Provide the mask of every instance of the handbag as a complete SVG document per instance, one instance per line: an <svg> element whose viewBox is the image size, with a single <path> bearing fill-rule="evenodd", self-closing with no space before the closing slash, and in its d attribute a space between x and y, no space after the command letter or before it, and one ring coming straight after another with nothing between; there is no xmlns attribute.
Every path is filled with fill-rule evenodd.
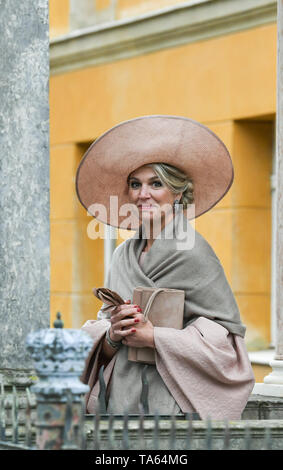
<svg viewBox="0 0 283 470"><path fill-rule="evenodd" d="M164 288L136 287L133 292L133 303L140 306L146 321L150 320L153 326L179 329L183 329L183 320L185 293L183 290ZM96 297L104 302L101 311L111 313L118 305L126 303L116 292L106 288L94 288L93 292ZM141 362L149 364L155 364L155 350L147 347L142 348L128 347L128 360L136 362Z"/></svg>
<svg viewBox="0 0 283 470"><path fill-rule="evenodd" d="M165 288L138 287L134 289L133 296L133 303L138 305L141 307L145 320L150 320L153 326L179 329L183 328L184 303L185 297L185 292L182 290ZM128 347L128 360L136 362L141 362L149 364L155 364L155 350L151 348L143 347L145 348Z"/></svg>

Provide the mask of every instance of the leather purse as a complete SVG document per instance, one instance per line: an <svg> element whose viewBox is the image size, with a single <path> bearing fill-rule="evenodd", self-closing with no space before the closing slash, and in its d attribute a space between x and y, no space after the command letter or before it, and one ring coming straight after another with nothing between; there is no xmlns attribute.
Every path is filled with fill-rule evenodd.
<svg viewBox="0 0 283 470"><path fill-rule="evenodd" d="M185 297L185 292L182 290L166 288L138 287L134 289L133 296L133 303L139 305L146 320L150 320L153 326L179 329L183 328L184 303ZM136 362L141 362L149 364L155 364L155 350L151 348L142 348L128 347L128 360Z"/></svg>
<svg viewBox="0 0 283 470"><path fill-rule="evenodd" d="M146 320L150 320L153 326L179 329L183 329L183 320L185 293L183 290L164 288L136 287L133 292L133 304L139 305ZM93 292L95 296L104 302L104 306L100 310L104 312L112 312L118 305L126 303L116 292L106 288L94 288ZM136 362L142 362L148 364L155 364L155 351L151 348L146 347L142 348L128 347L128 360Z"/></svg>

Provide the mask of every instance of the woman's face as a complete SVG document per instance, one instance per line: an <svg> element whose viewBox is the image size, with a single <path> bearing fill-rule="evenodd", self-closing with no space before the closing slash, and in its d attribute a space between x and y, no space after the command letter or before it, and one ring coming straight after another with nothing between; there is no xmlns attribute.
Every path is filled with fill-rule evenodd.
<svg viewBox="0 0 283 470"><path fill-rule="evenodd" d="M151 167L142 166L131 173L129 177L129 189L128 191L130 202L134 204L138 207L140 217L144 220L152 220L158 216L164 217L164 211L167 213L169 209L173 207L174 200L178 198L179 199L181 195L173 194L169 187L163 183Z"/></svg>

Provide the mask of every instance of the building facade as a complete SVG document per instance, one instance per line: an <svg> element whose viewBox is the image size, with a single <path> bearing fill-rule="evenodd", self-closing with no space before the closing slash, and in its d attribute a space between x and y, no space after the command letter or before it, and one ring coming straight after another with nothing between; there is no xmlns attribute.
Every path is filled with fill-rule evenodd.
<svg viewBox="0 0 283 470"><path fill-rule="evenodd" d="M275 325L273 273L274 269L274 245L276 226L274 218L275 170L274 164L276 97L276 0L194 0L185 2L178 0L50 0L50 157L51 279L50 317L52 324L57 311L61 311L66 327L80 327L87 319L95 317L101 303L92 296L92 287L103 285L108 259L109 243L94 234L91 219L79 204L74 187L76 169L86 149L102 133L119 122L139 116L153 114L168 114L186 116L205 124L222 139L230 151L234 165L235 177L233 187L218 205L195 221L195 227L209 242L220 259L239 306L243 322L247 327L246 342L252 358L257 381L261 381L268 371L268 350L274 346ZM121 242L126 233L117 233L117 243Z"/></svg>

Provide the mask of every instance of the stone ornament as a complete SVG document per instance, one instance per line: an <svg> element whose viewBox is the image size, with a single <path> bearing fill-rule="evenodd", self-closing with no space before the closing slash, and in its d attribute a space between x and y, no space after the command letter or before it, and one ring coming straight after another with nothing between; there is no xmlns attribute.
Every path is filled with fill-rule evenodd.
<svg viewBox="0 0 283 470"><path fill-rule="evenodd" d="M90 388L81 382L79 378L83 371L85 365L85 361L93 345L93 341L89 335L83 331L78 329L63 329L59 314L57 314L57 319L54 323L55 328L43 329L33 332L28 335L26 340L27 350L30 354L35 364L35 369L39 380L30 388L39 398L53 397L57 401L60 396L62 401L66 401L67 392L71 393L73 397L77 395L79 400L79 395L85 394Z"/></svg>

